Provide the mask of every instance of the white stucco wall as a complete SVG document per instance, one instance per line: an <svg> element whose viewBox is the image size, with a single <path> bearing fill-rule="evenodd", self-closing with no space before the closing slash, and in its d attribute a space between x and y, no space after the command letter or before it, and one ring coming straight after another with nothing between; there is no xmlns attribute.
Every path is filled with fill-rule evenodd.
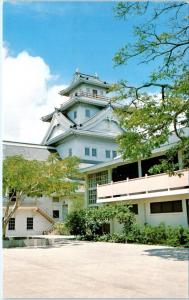
<svg viewBox="0 0 189 300"><path fill-rule="evenodd" d="M188 226L187 218L186 205L186 196L173 196L171 197L164 197L164 199L159 198L154 199L154 198L150 200L145 203L146 211L146 223L153 225L157 225L163 222L167 225L177 225ZM150 203L153 202L167 201L171 201L173 200L182 200L182 207L183 211L181 212L164 213L154 214L155 213L151 214L150 211Z"/></svg>
<svg viewBox="0 0 189 300"><path fill-rule="evenodd" d="M78 136L77 137L73 137L68 139L69 140L65 140L63 144L57 146L57 150L60 156L63 158L67 157L69 153L69 149L72 148L72 155L79 156L81 160L82 159L93 161L108 161L112 159L112 151L116 151L118 147L117 144L111 141L104 139L90 137ZM90 155L88 156L85 155L85 147L91 148L90 149ZM92 156L92 148L98 149L97 150L97 156L95 157ZM110 158L106 158L106 152L105 154L106 149L111 151L111 156Z"/></svg>
<svg viewBox="0 0 189 300"><path fill-rule="evenodd" d="M34 235L43 234L43 231L49 230L52 226L53 225L49 222L37 212L33 210L29 209L25 209L19 208L21 209L18 209L13 217L15 217L15 230L8 230L8 226L7 228L6 235L9 236L27 236ZM27 219L28 217L32 217L33 219L33 230L27 230Z"/></svg>
<svg viewBox="0 0 189 300"><path fill-rule="evenodd" d="M166 225L174 225L172 226L181 225L187 228L188 224L187 218L186 203L186 196L182 195L179 196L177 196L153 198L146 200L133 201L133 202L129 204L138 204L138 215L136 215L136 219L138 224L143 225L146 223L155 226L160 225L158 224L163 223ZM182 207L183 211L181 212L167 213L163 213L151 214L150 209L150 203L155 202L168 201L172 201L175 200L182 200ZM122 225L120 224L115 220L114 221L111 225L111 232L120 233L122 229Z"/></svg>
<svg viewBox="0 0 189 300"><path fill-rule="evenodd" d="M103 109L93 105L80 103L81 104L77 104L73 105L67 114L69 118L77 124L82 124L87 121L87 120L97 114L101 109ZM85 112L86 109L89 109L90 111L90 117L86 117ZM74 119L74 111L78 112L77 113L77 118Z"/></svg>
<svg viewBox="0 0 189 300"><path fill-rule="evenodd" d="M13 217L15 218L15 230L8 230L8 225L7 227L6 236L27 236L43 234L44 231L47 231L52 228L52 223L51 223L46 219L38 212L34 208L38 207L47 213L48 213L49 216L53 217L53 210L59 210L59 218L54 219L56 223L57 222L63 220L63 205L68 205L68 213L71 209L71 201L69 200L61 200L58 202L53 202L51 198L43 197L42 197L35 199L30 197L26 197L23 202L23 203L18 209ZM33 230L27 230L27 218L29 218L30 217L34 218L33 219Z"/></svg>

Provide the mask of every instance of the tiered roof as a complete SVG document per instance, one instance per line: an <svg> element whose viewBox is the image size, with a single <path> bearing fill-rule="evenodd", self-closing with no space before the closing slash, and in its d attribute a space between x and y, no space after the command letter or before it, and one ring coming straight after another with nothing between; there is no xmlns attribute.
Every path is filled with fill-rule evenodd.
<svg viewBox="0 0 189 300"><path fill-rule="evenodd" d="M60 95L69 96L70 92L77 87L83 83L91 84L96 86L105 88L107 92L109 88L109 84L105 81L100 80L98 76L96 74L94 75L90 75L82 73L78 71L76 71L74 75L74 77L72 82L69 87L59 92Z"/></svg>

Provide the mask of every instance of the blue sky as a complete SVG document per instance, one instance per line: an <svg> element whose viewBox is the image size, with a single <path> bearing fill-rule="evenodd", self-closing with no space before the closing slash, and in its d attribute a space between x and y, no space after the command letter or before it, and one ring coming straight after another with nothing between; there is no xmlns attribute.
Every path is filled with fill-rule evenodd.
<svg viewBox="0 0 189 300"><path fill-rule="evenodd" d="M46 123L41 121L41 117L53 111L55 107L59 107L66 99L57 93L71 82L73 74L78 67L81 72L92 74L97 73L101 79L112 83L124 78L131 84L138 85L147 81L149 72L154 69L155 64L143 65L137 65L138 61L134 59L126 66L114 67L113 57L118 49L126 43L134 41L133 26L139 25L139 19L131 15L127 22L116 19L113 9L117 2L82 2L28 1L8 0L4 2L3 15L3 28L4 52L3 97L5 105L4 114L4 128L3 139L16 141L40 143L43 138L48 127ZM142 17L140 22L145 21ZM161 27L163 23L161 19Z"/></svg>
<svg viewBox="0 0 189 300"><path fill-rule="evenodd" d="M53 74L59 75L59 83L69 84L73 73L78 66L81 72L92 73L97 72L102 79L112 82L125 78L131 83L139 83L145 79L149 71L153 69L153 65L147 65L137 66L137 60L132 60L130 64L126 66L114 68L114 63L112 59L116 51L123 46L126 41L133 41L134 37L132 31L133 25L139 25L138 20L132 16L127 22L116 19L113 10L116 4L115 2L44 2L46 3L38 2L33 3L17 2L14 4L8 2L4 4L4 42L8 47L12 55L16 55L25 49L31 56L41 56L49 66Z"/></svg>

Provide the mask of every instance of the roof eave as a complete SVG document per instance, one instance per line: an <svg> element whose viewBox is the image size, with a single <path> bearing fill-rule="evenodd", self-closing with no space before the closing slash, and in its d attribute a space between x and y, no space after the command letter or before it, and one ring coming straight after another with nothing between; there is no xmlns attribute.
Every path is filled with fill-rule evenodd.
<svg viewBox="0 0 189 300"><path fill-rule="evenodd" d="M79 80L72 84L68 87L65 89L60 91L59 94L63 96L69 96L69 93L78 86L83 83L87 83L97 86L99 86L104 87L108 92L108 90L110 86L108 83L98 82L93 81L91 80L79 79Z"/></svg>

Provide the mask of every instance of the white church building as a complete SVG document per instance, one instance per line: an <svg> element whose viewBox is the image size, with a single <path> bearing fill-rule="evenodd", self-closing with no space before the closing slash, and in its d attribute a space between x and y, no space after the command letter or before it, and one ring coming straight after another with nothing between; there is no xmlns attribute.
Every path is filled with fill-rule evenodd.
<svg viewBox="0 0 189 300"><path fill-rule="evenodd" d="M80 165L81 173L85 174L86 182L84 194L85 202L85 207L93 207L109 203L123 202L132 205L138 221L142 225L146 223L156 225L163 221L165 224L189 226L189 170L183 170L183 176L170 176L163 174L149 176L148 171L150 167L161 159L167 148L177 142L175 137L171 136L167 144L154 152L151 158L141 161L132 162L128 161L123 161L118 152L118 146L116 142L116 137L123 132L114 113L114 108L107 96L109 85L106 81L102 81L97 75L89 75L76 71L70 85L59 93L63 96L68 96L68 100L49 114L42 117L42 121L49 122L49 128L41 145L3 141L3 153L4 157L12 155L23 155L26 159L46 160L50 152L58 152L61 158L69 156L78 156L81 161ZM26 198L9 223L7 230L7 236L23 236L41 234L50 230L55 222L64 220L71 208L71 201L64 199L40 197L36 199ZM116 221L110 224L110 232L118 232L120 228ZM179 152L177 160L182 171L182 156ZM185 131L188 136L189 131Z"/></svg>

